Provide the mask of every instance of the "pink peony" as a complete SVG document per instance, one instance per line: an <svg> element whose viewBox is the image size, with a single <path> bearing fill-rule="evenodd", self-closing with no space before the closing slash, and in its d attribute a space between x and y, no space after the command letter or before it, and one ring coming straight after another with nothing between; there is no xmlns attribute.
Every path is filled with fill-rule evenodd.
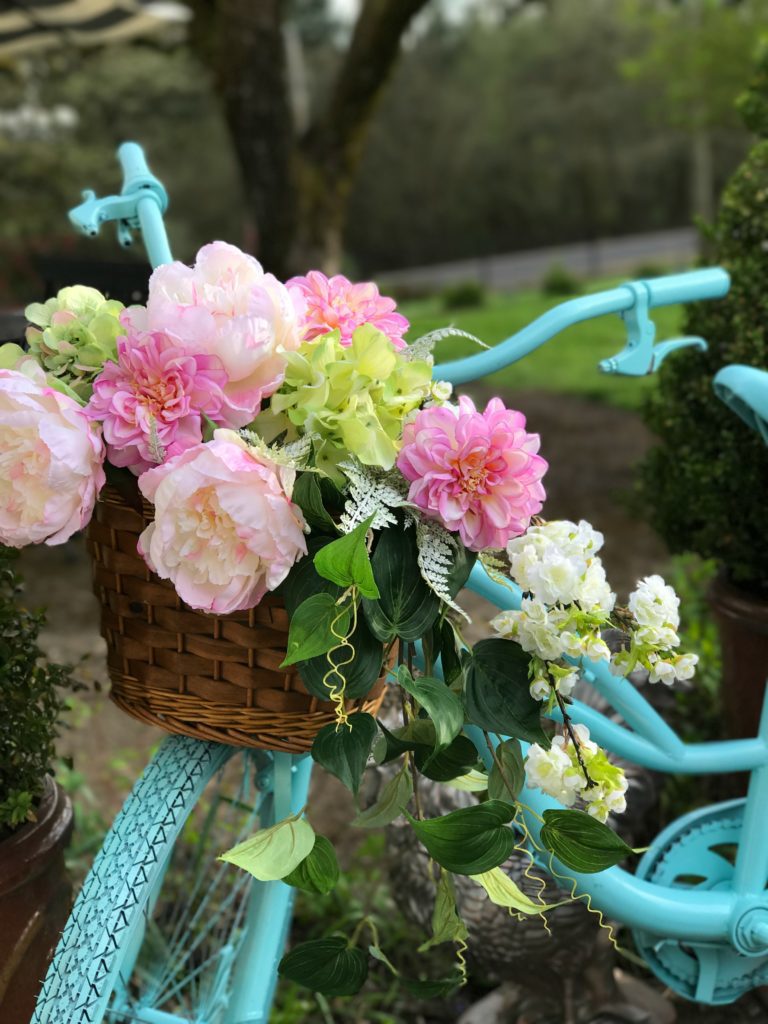
<svg viewBox="0 0 768 1024"><path fill-rule="evenodd" d="M291 291L272 275L264 272L257 260L225 242L214 242L200 249L193 268L177 262L157 267L150 279L147 307L131 307L122 314L122 322L135 330L166 331L173 334L194 352L218 356L228 377L224 390L226 421L236 427L246 426L255 418L263 398L273 393L283 380L285 367L284 351L295 350L300 345L299 318L304 301L296 288Z"/></svg>
<svg viewBox="0 0 768 1024"><path fill-rule="evenodd" d="M0 542L13 547L42 542L52 545L64 542L89 521L98 494L105 481L103 468L104 448L98 427L91 425L77 401L46 386L41 370L41 381L31 379L26 373L0 369Z"/></svg>
<svg viewBox="0 0 768 1024"><path fill-rule="evenodd" d="M328 278L320 271L311 271L305 276L292 278L287 284L300 290L306 302L306 311L302 323L304 340L310 340L336 330L340 331L342 346L350 346L355 329L366 323L371 324L388 337L395 349L402 350L407 346L402 336L409 328L409 320L395 311L396 305L393 299L380 295L376 283L352 283L341 274Z"/></svg>
<svg viewBox="0 0 768 1024"><path fill-rule="evenodd" d="M173 335L159 332L137 333L118 339L118 362L107 361L94 384L93 394L86 411L90 419L102 422L110 462L117 466L127 466L137 475L169 456L174 456L202 441L202 413L215 421L220 421L224 399L222 389L227 380L219 359L211 355L193 354Z"/></svg>
<svg viewBox="0 0 768 1024"><path fill-rule="evenodd" d="M151 569L164 579L171 579L180 597L193 608L223 614L256 606L267 591L273 590L284 580L293 564L307 552L302 512L290 499L295 473L263 460L233 431L217 430L212 441L201 444L144 473L139 480L140 491L155 505L155 520L139 537L139 550Z"/></svg>
<svg viewBox="0 0 768 1024"><path fill-rule="evenodd" d="M461 396L458 407L448 405L424 409L404 428L403 445L397 461L398 468L411 483L408 498L430 517L438 519L449 531L458 532L466 548L475 551L504 548L510 539L525 532L532 516L540 511L545 494L541 480L547 468L547 462L537 454L541 438L525 431L525 418L522 413L506 409L500 399L494 398L488 404L484 413L478 413L470 397Z"/></svg>

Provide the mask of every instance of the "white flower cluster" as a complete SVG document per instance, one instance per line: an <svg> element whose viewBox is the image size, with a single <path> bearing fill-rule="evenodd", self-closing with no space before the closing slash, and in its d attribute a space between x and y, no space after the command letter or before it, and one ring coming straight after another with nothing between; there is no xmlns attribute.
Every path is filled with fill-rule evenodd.
<svg viewBox="0 0 768 1024"><path fill-rule="evenodd" d="M680 646L679 627L679 599L671 586L667 585L660 575L652 575L640 581L628 600L628 608L637 626L631 630L631 646L615 656L612 667L614 671L625 675L639 665L648 670L650 683L661 682L671 686L676 680L686 680L693 677L698 659L696 654L678 654L674 649Z"/></svg>
<svg viewBox="0 0 768 1024"><path fill-rule="evenodd" d="M615 610L616 596L611 590L599 555L604 536L587 522L556 521L535 526L508 544L510 573L525 593L519 610L502 612L491 621L498 634L515 641L532 657L530 669L530 692L534 698L553 705L557 695L569 696L578 678L569 659L608 660L615 674L626 675L639 665L649 672L650 681L670 684L693 677L698 656L675 652L679 644L679 598L658 574L642 579L630 597L626 614ZM628 636L628 646L613 656L601 635L604 627L615 624Z"/></svg>
<svg viewBox="0 0 768 1024"><path fill-rule="evenodd" d="M610 651L600 635L601 628L607 624L615 603L615 594L610 590L602 563L597 554L603 543L603 536L586 522L556 521L532 527L524 536L511 540L507 548L512 576L526 593L519 610L502 612L490 623L500 635L517 641L524 650L532 655L530 692L535 699L552 702L555 690L565 697L570 694L578 678L571 665L564 663L561 659L586 657L593 660L610 657Z"/></svg>
<svg viewBox="0 0 768 1024"><path fill-rule="evenodd" d="M616 597L610 590L601 561L597 555L604 542L603 535L583 519L577 524L563 520L531 527L525 534L510 541L507 548L512 576L523 590L545 605L569 605L577 602L584 610L612 611Z"/></svg>
<svg viewBox="0 0 768 1024"><path fill-rule="evenodd" d="M538 744L532 744L527 753L525 765L527 785L540 789L567 807L573 806L577 799L583 801L589 814L604 823L610 813L622 813L626 808L627 781L622 769L609 761L605 753L591 740L588 729L581 724L571 726L578 742L578 752L572 740L562 736L555 737L548 751ZM579 754L589 776L587 780L579 760Z"/></svg>

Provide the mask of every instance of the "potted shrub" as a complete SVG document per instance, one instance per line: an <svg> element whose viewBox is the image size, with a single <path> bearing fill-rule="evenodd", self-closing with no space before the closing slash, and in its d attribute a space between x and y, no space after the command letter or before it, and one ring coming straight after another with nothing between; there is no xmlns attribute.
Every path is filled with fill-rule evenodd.
<svg viewBox="0 0 768 1024"><path fill-rule="evenodd" d="M72 828L72 810L69 800L51 776L57 725L65 703L63 693L70 682L67 668L42 661L37 641L43 617L24 608L20 601L20 580L14 569L11 550L0 546L0 785L0 951L0 1020L19 1023L30 1019L37 991L69 911L72 896L63 856Z"/></svg>
<svg viewBox="0 0 768 1024"><path fill-rule="evenodd" d="M692 305L687 313L685 333L706 337L709 346L705 353L688 350L663 364L658 389L647 401L644 417L659 439L642 466L640 489L646 514L674 552L691 551L720 562L721 570L710 595L721 633L723 652L722 696L727 728L732 735L754 735L768 672L768 544L768 478L765 445L758 435L725 409L712 390L712 376L730 362L768 368L768 141L758 141L726 186L715 224L705 232L711 254L732 276L730 295L717 303ZM762 56L754 82L739 104L748 126L759 135L768 130L767 49Z"/></svg>

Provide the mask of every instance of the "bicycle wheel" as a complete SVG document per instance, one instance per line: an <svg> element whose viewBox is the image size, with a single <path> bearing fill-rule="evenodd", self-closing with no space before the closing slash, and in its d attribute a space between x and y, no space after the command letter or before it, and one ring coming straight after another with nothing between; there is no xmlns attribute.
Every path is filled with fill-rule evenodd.
<svg viewBox="0 0 768 1024"><path fill-rule="evenodd" d="M145 1024L229 1024L267 1020L279 959L290 919L291 890L281 882L254 883L247 874L216 860L217 855L255 830L300 809L305 802L310 762L287 754L250 751L179 737L166 738L117 817L77 900L44 983L31 1024L85 1024L141 1022Z"/></svg>

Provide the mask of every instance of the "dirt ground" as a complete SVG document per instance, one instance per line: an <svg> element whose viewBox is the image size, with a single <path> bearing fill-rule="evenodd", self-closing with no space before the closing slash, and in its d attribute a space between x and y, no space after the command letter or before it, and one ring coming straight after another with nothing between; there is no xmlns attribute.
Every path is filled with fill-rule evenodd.
<svg viewBox="0 0 768 1024"><path fill-rule="evenodd" d="M632 469L651 441L637 415L568 396L531 392L504 396L507 403L526 412L529 428L542 434L542 454L551 462L546 482L548 497L544 512L547 518L586 518L606 534L604 558L613 587L623 597L639 576L663 569L668 556L663 546L646 525L630 517L622 496L632 485ZM78 711L59 743L62 753L73 756L76 769L84 775L98 805L110 816L116 812L126 793L128 777L136 778L161 733L129 718L108 702L104 644L98 633L98 608L90 589L90 569L81 537L59 548L30 548L23 552L21 562L29 605L48 607L48 623L41 641L51 659L79 663L78 672L89 688L78 700ZM351 811L344 789L318 772L312 799L313 817L333 842L343 844ZM677 1005L677 1021L703 1024L768 1020L764 1004L752 997L742 1006L714 1011ZM483 606L473 601L476 635L482 631ZM602 1019L663 1021L653 1014L649 1017L607 1017ZM476 1018L480 1021L515 1021L517 1014L501 1017Z"/></svg>

